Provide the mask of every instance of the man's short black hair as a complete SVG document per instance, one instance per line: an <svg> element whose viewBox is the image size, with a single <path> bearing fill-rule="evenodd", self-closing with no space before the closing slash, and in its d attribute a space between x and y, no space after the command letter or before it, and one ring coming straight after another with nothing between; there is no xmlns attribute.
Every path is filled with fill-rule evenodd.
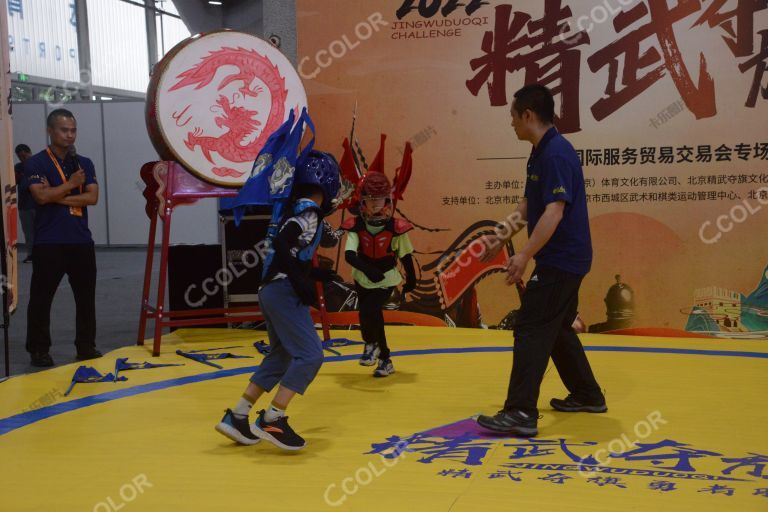
<svg viewBox="0 0 768 512"><path fill-rule="evenodd" d="M21 153L25 152L32 153L31 149L28 145L24 144L20 144L15 147L15 152L17 155Z"/></svg>
<svg viewBox="0 0 768 512"><path fill-rule="evenodd" d="M530 110L538 116L542 123L549 124L554 123L554 100L551 92L546 86L539 84L531 84L523 87L514 94L515 101L512 106L521 117L525 110Z"/></svg>
<svg viewBox="0 0 768 512"><path fill-rule="evenodd" d="M47 118L47 124L48 128L52 128L55 126L55 122L56 118L61 117L70 118L75 120L75 116L70 111L66 109L60 108L61 109L56 109L51 112L50 113Z"/></svg>

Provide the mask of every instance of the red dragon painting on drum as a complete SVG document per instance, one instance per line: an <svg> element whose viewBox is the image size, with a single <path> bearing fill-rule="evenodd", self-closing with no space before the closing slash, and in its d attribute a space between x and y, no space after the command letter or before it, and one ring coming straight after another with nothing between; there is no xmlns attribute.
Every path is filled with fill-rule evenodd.
<svg viewBox="0 0 768 512"><path fill-rule="evenodd" d="M242 48L223 48L204 57L200 63L178 75L179 80L169 91L174 91L194 85L196 89L209 85L213 80L218 70L223 66L234 66L239 70L223 78L216 89L221 90L233 82L241 82L242 86L237 90L243 98L256 97L263 91L260 85L252 89L251 84L258 79L263 80L271 95L271 107L266 124L254 141L244 144L245 140L256 132L262 123L256 119L258 111L236 106L225 96L220 95L215 104L221 109L222 115L215 117L216 126L228 128L223 135L216 137L203 135L203 128L197 127L189 133L185 143L191 151L198 145L209 162L213 163L210 153L215 151L228 160L236 162L253 162L269 135L282 124L285 111L284 103L287 96L284 78L280 76L278 69L267 59L255 51ZM217 175L239 177L245 173L226 167L215 167L211 170Z"/></svg>
<svg viewBox="0 0 768 512"><path fill-rule="evenodd" d="M162 157L176 159L197 176L216 185L241 186L250 172L254 160L270 135L284 122L290 109L298 111L306 105L306 97L299 78L291 64L275 47L253 36L232 31L220 31L188 39L170 52L158 66L150 86L149 99L154 102L148 117L150 134Z"/></svg>

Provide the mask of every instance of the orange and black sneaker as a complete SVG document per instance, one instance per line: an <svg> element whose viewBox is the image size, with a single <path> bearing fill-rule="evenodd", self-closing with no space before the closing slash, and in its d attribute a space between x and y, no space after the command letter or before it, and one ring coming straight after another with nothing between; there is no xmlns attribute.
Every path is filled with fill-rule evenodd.
<svg viewBox="0 0 768 512"><path fill-rule="evenodd" d="M294 451L304 448L306 444L305 440L297 434L288 424L288 416L281 417L271 422L266 422L264 419L265 411L261 409L251 431L262 439L270 442L282 449Z"/></svg>

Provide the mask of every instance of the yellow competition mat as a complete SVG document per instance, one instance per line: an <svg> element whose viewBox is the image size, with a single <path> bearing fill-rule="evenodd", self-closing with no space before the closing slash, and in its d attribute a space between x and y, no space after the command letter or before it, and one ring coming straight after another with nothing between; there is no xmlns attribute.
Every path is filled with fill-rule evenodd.
<svg viewBox="0 0 768 512"><path fill-rule="evenodd" d="M227 407L234 407L261 356L252 343L266 338L258 331L200 329L178 331L164 337L162 357L151 358L148 347L125 347L89 363L103 374L113 372L116 358L128 357L130 362L184 363L180 366L120 372L127 381L77 384L65 398L76 364L11 379L0 386L0 511L321 511L469 511L494 510L579 511L768 511L768 397L768 344L758 341L650 338L597 335L581 336L599 383L605 388L609 411L605 414L571 414L552 411L548 399L567 394L551 365L541 389L539 437L530 440L486 434L472 420L478 413L493 414L503 406L512 360L510 332L418 327L387 327L397 373L385 379L372 378L372 368L359 366L360 345L337 348L341 355L327 353L326 362L305 396L296 398L288 410L291 424L309 443L301 452L287 453L263 441L255 446L237 446L213 430ZM176 355L176 349L228 352L253 358L215 360L222 370ZM360 340L358 331L334 331L332 335Z"/></svg>

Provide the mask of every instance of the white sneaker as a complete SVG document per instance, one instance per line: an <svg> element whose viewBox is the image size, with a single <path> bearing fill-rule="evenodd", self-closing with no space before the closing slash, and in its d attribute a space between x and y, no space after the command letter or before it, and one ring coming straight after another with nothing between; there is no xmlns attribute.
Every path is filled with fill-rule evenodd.
<svg viewBox="0 0 768 512"><path fill-rule="evenodd" d="M363 366L371 366L375 365L378 361L378 357L380 353L379 348L373 344L365 344L364 352L359 361L359 364Z"/></svg>

